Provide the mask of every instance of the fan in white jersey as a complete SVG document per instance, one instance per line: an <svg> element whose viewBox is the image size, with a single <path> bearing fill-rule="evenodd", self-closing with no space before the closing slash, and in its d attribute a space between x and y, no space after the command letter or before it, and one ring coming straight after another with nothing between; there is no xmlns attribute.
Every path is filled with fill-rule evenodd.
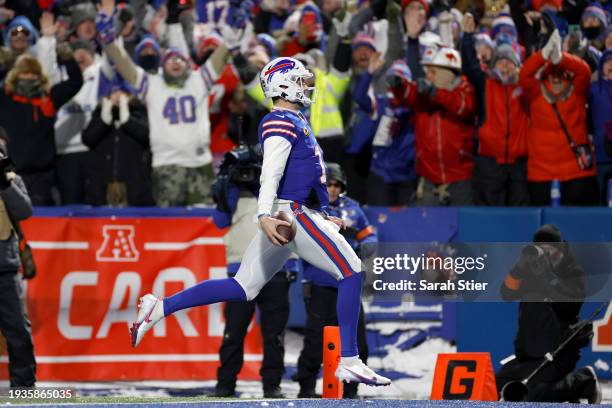
<svg viewBox="0 0 612 408"><path fill-rule="evenodd" d="M198 71L192 71L185 40L180 24L168 24L168 36L173 47L169 48L162 58L162 73L148 73L134 63L119 44L114 41L113 26L104 24L105 19L113 13L114 1L105 0L98 19L98 28L105 43L105 52L121 74L136 90L138 95L146 104L148 112L153 173L153 189L157 204L161 206L178 206L204 202L212 202L211 187L213 179L212 156L210 149L210 127L208 97L210 91L226 63L229 52L228 47L233 48L240 40L240 33L229 28L224 34L225 44L218 47Z"/></svg>

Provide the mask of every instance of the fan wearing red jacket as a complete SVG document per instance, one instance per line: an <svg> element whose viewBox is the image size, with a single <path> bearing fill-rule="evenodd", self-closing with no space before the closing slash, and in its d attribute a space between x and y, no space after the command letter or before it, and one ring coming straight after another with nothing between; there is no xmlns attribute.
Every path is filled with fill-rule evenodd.
<svg viewBox="0 0 612 408"><path fill-rule="evenodd" d="M551 204L551 180L560 180L561 204L566 205L586 206L598 204L598 188L593 146L588 137L586 106L589 92L591 72L589 66L582 59L561 51L559 33L555 31L546 45L528 58L520 72L519 82L530 104L530 122L527 132L528 162L528 180L530 184L531 204L535 206L546 206Z"/></svg>
<svg viewBox="0 0 612 408"><path fill-rule="evenodd" d="M461 74L461 56L456 50L445 47L427 49L421 62L426 72L426 78L419 78L415 83L400 77L401 85L393 88L393 92L400 105L408 107L415 111L416 147L416 172L420 177L415 204L427 206L450 205L454 206L471 205L473 201L472 184L473 159L472 155L475 118L475 91L471 84Z"/></svg>

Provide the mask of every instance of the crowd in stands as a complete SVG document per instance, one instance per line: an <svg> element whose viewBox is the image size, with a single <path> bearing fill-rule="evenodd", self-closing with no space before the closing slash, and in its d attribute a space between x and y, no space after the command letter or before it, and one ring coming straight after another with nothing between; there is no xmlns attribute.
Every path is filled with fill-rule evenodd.
<svg viewBox="0 0 612 408"><path fill-rule="evenodd" d="M34 205L180 206L213 203L213 182L222 156L240 143L257 144L258 123L271 107L259 85L259 71L275 57L294 57L312 71L317 92L316 102L302 112L309 119L326 161L340 163L347 174L349 195L364 204L394 206L489 205L493 206L608 205L608 180L612 179L612 1L560 0L315 0L131 0L127 1L41 0L0 0L0 22L3 32L0 54L0 124L9 137L9 154L28 189Z"/></svg>

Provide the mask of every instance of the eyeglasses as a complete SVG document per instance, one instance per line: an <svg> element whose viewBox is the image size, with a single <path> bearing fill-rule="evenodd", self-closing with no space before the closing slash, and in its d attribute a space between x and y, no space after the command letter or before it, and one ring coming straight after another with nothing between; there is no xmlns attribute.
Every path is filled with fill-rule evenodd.
<svg viewBox="0 0 612 408"><path fill-rule="evenodd" d="M19 27L15 27L10 33L10 37L15 37L19 35L19 34L23 34L25 37L29 37L30 33L31 32L22 26L17 26Z"/></svg>

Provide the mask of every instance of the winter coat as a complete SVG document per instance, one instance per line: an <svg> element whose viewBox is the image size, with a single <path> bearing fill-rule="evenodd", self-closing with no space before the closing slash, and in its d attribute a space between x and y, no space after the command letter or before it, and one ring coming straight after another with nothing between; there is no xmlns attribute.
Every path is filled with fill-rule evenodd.
<svg viewBox="0 0 612 408"><path fill-rule="evenodd" d="M0 93L0 126L4 127L9 137L9 149L16 168L17 173L24 175L53 169L56 152L55 147L54 126L57 110L74 96L80 89L83 83L81 71L75 60L71 59L65 63L68 79L51 87L50 92L42 97L29 98L9 92L6 86Z"/></svg>
<svg viewBox="0 0 612 408"><path fill-rule="evenodd" d="M474 87L482 106L479 106L478 152L479 156L493 157L499 164L513 163L516 159L527 155L526 137L528 124L528 109L527 102L519 85L515 84L504 85L490 73L486 73L482 68L476 54L473 42L473 35L464 35L462 47L463 68L464 72Z"/></svg>
<svg viewBox="0 0 612 408"><path fill-rule="evenodd" d="M514 163L517 158L525 157L527 154L526 137L528 125L528 119L527 106L523 97L521 88L517 85L506 85L488 76L486 80L485 104L486 117L478 131L479 148L478 152L480 156L493 157L500 164Z"/></svg>
<svg viewBox="0 0 612 408"><path fill-rule="evenodd" d="M32 213L32 205L25 185L21 178L17 175L11 182L9 187L0 192L0 198L3 203L4 210L8 212L15 221L19 221L24 220L30 217ZM19 247L19 239L14 229L7 240L0 240L0 273L17 272L20 266ZM3 214L0 214L0 222L4 219Z"/></svg>
<svg viewBox="0 0 612 408"><path fill-rule="evenodd" d="M475 113L475 94L473 86L462 76L457 85L451 90L437 89L433 97L417 94L416 83L409 83L400 103L405 106L411 108L415 113L416 145L416 173L433 183L440 184L452 183L470 179L472 174L473 166L473 159L472 155Z"/></svg>
<svg viewBox="0 0 612 408"><path fill-rule="evenodd" d="M539 73L542 68L548 69L548 63L543 59L541 51L533 54L525 63L521 69L519 82L530 104L530 122L527 133L528 157L528 180L535 182L550 181L556 179L560 181L566 181L596 175L596 168L585 170L580 169L574 152L571 148L551 103L548 80L540 81ZM588 66L583 60L564 52L558 68L573 74L572 83L566 95L557 101L557 106L564 123L575 145L588 144L586 103L589 91L591 74Z"/></svg>
<svg viewBox="0 0 612 408"><path fill-rule="evenodd" d="M612 137L612 81L604 79L602 70L603 66L602 62L612 54L612 50L606 50L603 54L599 64L598 73L598 79L591 84L589 95L589 105L591 112L591 117L593 128L594 141L597 163L612 163L612 156L606 154L604 147L606 138Z"/></svg>
<svg viewBox="0 0 612 408"><path fill-rule="evenodd" d="M129 118L127 122L116 128L114 124L108 125L101 120L101 104L94 110L91 121L82 134L83 143L90 148L91 166L88 178L88 186L86 196L86 202L91 205L106 205L106 191L108 183L112 181L120 181L126 183L127 197L127 203L131 206L146 206L153 205L151 177L151 154L149 148L149 127L146 107L138 99L132 99L129 103Z"/></svg>

